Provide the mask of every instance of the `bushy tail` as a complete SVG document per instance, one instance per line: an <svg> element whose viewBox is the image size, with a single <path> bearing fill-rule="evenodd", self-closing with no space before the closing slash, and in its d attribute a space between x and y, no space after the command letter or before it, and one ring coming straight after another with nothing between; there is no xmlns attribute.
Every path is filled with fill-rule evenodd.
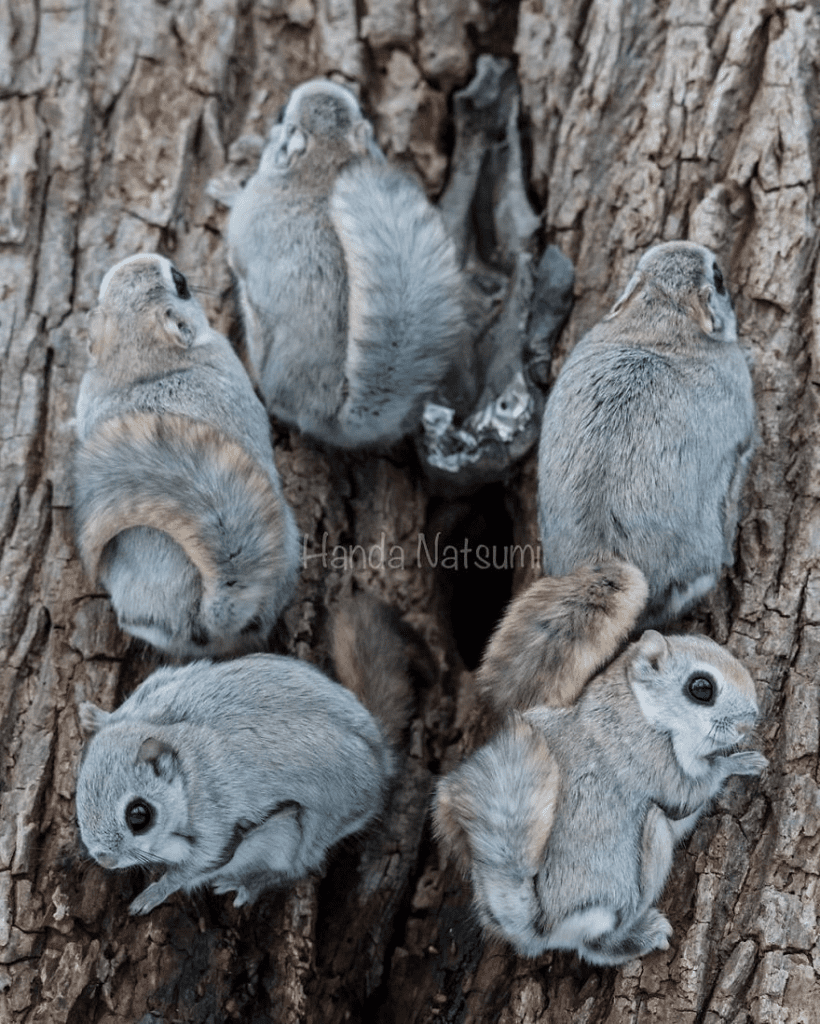
<svg viewBox="0 0 820 1024"><path fill-rule="evenodd" d="M632 564L611 558L592 566L584 566L563 577L542 577L512 601L491 639L476 678L476 686L501 713L514 709L522 711L535 705L568 706L574 702L588 680L616 655L637 622L646 603L648 588L642 572Z"/></svg>
<svg viewBox="0 0 820 1024"><path fill-rule="evenodd" d="M446 374L461 347L465 328L461 297L461 283L453 243L447 235L441 217L412 178L388 165L363 162L354 164L339 176L330 201L330 215L344 251L349 281L347 381L349 392L340 417L350 437L366 444L376 436L388 441L399 437L412 425L410 421Z"/></svg>
<svg viewBox="0 0 820 1024"><path fill-rule="evenodd" d="M80 553L89 576L96 582L103 549L119 533L133 527L150 527L169 535L183 550L202 578L201 617L206 628L216 636L236 634L258 613L260 604L278 589L284 602L289 599L298 564L298 542L291 512L269 478L241 446L209 424L167 414L137 413L103 423L79 448L75 462L75 517Z"/></svg>
<svg viewBox="0 0 820 1024"><path fill-rule="evenodd" d="M542 733L522 716L516 714L504 729L437 785L433 816L435 833L446 850L454 856L462 872L471 876L479 911L490 910L481 917L501 924L504 934L521 935L539 912L532 882L545 860L547 842L552 831L561 785L559 767Z"/></svg>
<svg viewBox="0 0 820 1024"><path fill-rule="evenodd" d="M336 615L333 628L333 656L337 674L343 685L357 696L379 721L389 742L397 746L411 717L414 704L414 676L431 683L437 677L437 667L431 652L419 634L398 616L394 609L365 592L357 592L344 598Z"/></svg>

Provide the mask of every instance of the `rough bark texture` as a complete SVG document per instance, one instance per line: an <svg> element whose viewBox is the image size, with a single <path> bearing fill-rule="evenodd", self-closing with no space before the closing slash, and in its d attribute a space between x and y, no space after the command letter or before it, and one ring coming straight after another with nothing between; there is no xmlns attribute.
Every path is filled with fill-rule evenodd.
<svg viewBox="0 0 820 1024"><path fill-rule="evenodd" d="M0 717L4 756L0 853L0 1020L28 1022L316 1022L560 1024L812 1024L820 1020L818 913L820 645L820 508L818 199L820 17L814 4L765 0L577 1L407 0L58 0L50 5L0 0L0 353L0 581ZM480 51L517 58L531 197L543 220L543 241L555 241L576 265L576 304L560 346L563 354L618 294L642 250L655 241L686 236L715 248L724 264L754 366L762 442L753 466L734 570L692 622L741 656L758 682L762 708L761 743L772 765L762 781L735 779L680 853L661 906L675 926L671 948L620 970L595 969L564 953L527 962L483 941L469 910L469 891L431 841L425 812L435 775L456 763L479 730L468 666L510 589L507 575L436 571L419 552L419 534L503 543L535 541L534 459L508 485L455 505L429 499L407 447L390 458L329 456L279 430L277 460L311 557L277 647L327 667L327 623L345 573L333 545L387 545L356 565L356 578L394 602L429 640L444 669L440 685L422 694L399 790L380 827L335 852L324 875L238 911L225 896L174 897L144 920L127 917L127 902L144 880L105 872L79 855L72 790L80 751L78 698L115 706L158 663L155 655L119 633L107 601L82 575L71 536L69 469L75 394L86 363L85 319L105 269L133 251L158 249L170 255L200 288L212 323L236 334L223 241L226 212L206 191L239 136L265 131L294 83L333 72L355 84L387 155L415 166L434 197L448 180L451 92L468 82ZM470 591L488 611L449 612Z"/></svg>

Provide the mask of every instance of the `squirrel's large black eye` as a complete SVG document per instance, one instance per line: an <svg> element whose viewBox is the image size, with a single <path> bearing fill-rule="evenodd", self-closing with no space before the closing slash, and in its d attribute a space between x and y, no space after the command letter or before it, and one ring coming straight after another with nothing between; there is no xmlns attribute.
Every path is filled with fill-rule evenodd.
<svg viewBox="0 0 820 1024"><path fill-rule="evenodd" d="M190 299L191 295L187 281L183 274L177 270L174 266L171 266L171 273L176 289L178 297L182 299Z"/></svg>
<svg viewBox="0 0 820 1024"><path fill-rule="evenodd" d="M716 263L713 266L713 278L717 292L721 295L725 294L725 286L722 273Z"/></svg>
<svg viewBox="0 0 820 1024"><path fill-rule="evenodd" d="M703 704L712 704L715 698L715 683L710 677L703 675L697 675L690 678L686 685L686 692L693 701Z"/></svg>
<svg viewBox="0 0 820 1024"><path fill-rule="evenodd" d="M125 819L128 826L133 834L138 835L146 831L152 823L154 815L152 807L143 800L137 799L130 802L127 807L125 813Z"/></svg>

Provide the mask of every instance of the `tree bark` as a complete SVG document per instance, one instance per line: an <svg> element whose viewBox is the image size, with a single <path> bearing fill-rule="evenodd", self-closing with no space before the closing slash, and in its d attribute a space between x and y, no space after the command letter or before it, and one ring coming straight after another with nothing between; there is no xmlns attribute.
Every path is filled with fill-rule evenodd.
<svg viewBox="0 0 820 1024"><path fill-rule="evenodd" d="M58 0L50 5L0 0L0 269L0 429L0 616L3 783L0 823L0 1021L111 1024L192 1021L560 1024L813 1024L820 1021L818 898L820 691L820 504L818 200L820 16L814 4L760 0L689 0L661 5L620 0L522 0L516 5L484 0L259 0ZM347 571L400 609L428 640L442 667L441 682L421 694L399 788L379 825L333 852L324 874L240 910L211 893L175 897L142 920L127 917L127 904L144 879L106 872L80 854L72 796L82 744L76 704L85 697L113 708L160 662L155 654L119 632L107 599L84 578L72 539L70 473L75 395L87 361L85 320L103 273L118 259L143 249L164 251L193 279L214 327L237 336L223 239L227 212L208 189L251 133L264 134L294 84L331 73L354 84L388 157L415 167L434 199L446 184L453 137L448 112L483 51L517 59L530 198L543 219L543 242L555 242L576 264L576 303L560 344L559 360L614 300L646 246L685 236L714 248L722 260L753 366L762 440L751 471L734 569L683 628L703 630L742 658L760 687L760 743L772 766L761 780L734 779L678 855L661 907L675 925L671 948L617 970L594 968L563 952L528 961L483 940L470 909L469 888L432 842L426 814L435 777L454 766L482 732L472 686L473 653L509 592L509 574L490 575L476 591L489 614L464 616L461 569L433 567L435 534L535 543L535 463L531 455L508 484L454 505L430 497L408 447L386 457L324 454L295 434L276 428L278 466L306 542L298 596L284 616L276 648L328 667L328 621ZM350 557L356 543L373 557ZM533 569L513 575L516 589Z"/></svg>

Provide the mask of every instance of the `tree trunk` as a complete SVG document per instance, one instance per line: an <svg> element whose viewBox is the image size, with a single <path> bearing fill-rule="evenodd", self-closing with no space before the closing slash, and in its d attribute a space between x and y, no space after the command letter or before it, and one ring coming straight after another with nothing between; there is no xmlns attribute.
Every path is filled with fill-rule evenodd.
<svg viewBox="0 0 820 1024"><path fill-rule="evenodd" d="M607 0L521 0L520 5L483 0L259 0L58 0L50 5L0 0L0 189L0 350L3 354L0 400L0 644L4 786L0 836L0 1022L297 1022L635 1024L811 1024L820 1020L818 897L820 650L820 435L817 412L820 305L817 216L820 18L814 4L742 0L658 4ZM155 654L120 633L107 600L83 575L73 543L69 470L75 397L87 360L85 320L103 273L118 259L144 249L168 253L199 289L213 326L236 335L224 243L226 211L208 188L249 133L264 134L295 83L332 72L355 84L388 157L414 165L434 198L448 181L453 91L466 84L482 51L517 59L529 197L543 218L543 243L553 241L576 263L576 302L558 352L563 355L616 297L646 246L682 236L710 245L723 261L743 337L752 355L762 441L753 464L734 569L684 628L702 629L741 657L759 684L761 745L772 765L761 780L735 779L678 855L661 907L675 925L671 948L619 969L597 969L563 952L528 961L483 940L470 909L469 888L432 842L426 812L435 775L454 766L480 733L470 669L505 600L534 571L467 573L462 563L442 566L445 544L535 542L535 462L531 455L510 482L456 503L430 497L408 446L391 457L326 455L295 434L277 431L277 462L306 542L298 597L284 616L278 648L328 668L328 619L347 571L397 606L429 641L443 668L440 684L422 693L398 792L379 825L333 852L324 874L240 910L213 893L174 897L145 918L128 918L127 904L144 879L105 871L80 854L72 799L82 744L76 704L84 697L113 708L159 663Z"/></svg>

